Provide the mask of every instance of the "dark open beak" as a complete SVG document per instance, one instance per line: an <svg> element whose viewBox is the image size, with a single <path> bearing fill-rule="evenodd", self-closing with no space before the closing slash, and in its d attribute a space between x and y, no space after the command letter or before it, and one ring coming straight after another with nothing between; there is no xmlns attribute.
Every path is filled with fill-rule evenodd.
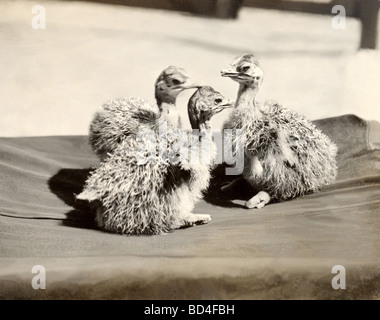
<svg viewBox="0 0 380 320"><path fill-rule="evenodd" d="M213 108L213 113L215 114L220 112L226 109L234 107L235 102L231 100L226 98L220 103Z"/></svg>

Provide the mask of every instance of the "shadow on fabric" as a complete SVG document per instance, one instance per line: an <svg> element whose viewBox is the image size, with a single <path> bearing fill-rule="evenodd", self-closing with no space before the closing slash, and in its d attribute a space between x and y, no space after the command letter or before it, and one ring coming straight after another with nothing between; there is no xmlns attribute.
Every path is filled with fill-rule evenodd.
<svg viewBox="0 0 380 320"><path fill-rule="evenodd" d="M242 176L228 175L225 174L225 169L229 166L225 164L220 164L212 170L211 174L211 178L210 185L207 191L204 195L204 200L209 203L218 206L229 208L240 208L245 207L232 201L236 200L240 200L247 201L256 193L253 189L245 180L240 178ZM238 179L237 183L234 186L231 190L225 191L221 191L221 187L225 186L236 179Z"/></svg>
<svg viewBox="0 0 380 320"><path fill-rule="evenodd" d="M67 169L65 168L60 170L48 180L48 184L49 188L55 195L69 206L75 208L66 213L66 218L62 223L63 225L73 227L89 229L97 229L94 218L94 214L89 203L88 202L76 199L76 195L80 193L83 189L86 181L90 173L93 169L88 168L86 169Z"/></svg>

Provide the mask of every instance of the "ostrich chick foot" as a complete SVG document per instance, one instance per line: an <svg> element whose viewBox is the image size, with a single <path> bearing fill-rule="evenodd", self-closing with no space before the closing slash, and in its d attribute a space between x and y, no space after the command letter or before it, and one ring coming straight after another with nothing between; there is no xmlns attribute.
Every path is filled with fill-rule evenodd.
<svg viewBox="0 0 380 320"><path fill-rule="evenodd" d="M191 226L206 224L212 220L211 216L206 214L191 214L185 217L184 218L183 223L183 227L193 227Z"/></svg>
<svg viewBox="0 0 380 320"><path fill-rule="evenodd" d="M264 207L270 200L270 196L267 192L263 191L258 192L256 195L246 202L245 206L250 209L255 208L259 209Z"/></svg>

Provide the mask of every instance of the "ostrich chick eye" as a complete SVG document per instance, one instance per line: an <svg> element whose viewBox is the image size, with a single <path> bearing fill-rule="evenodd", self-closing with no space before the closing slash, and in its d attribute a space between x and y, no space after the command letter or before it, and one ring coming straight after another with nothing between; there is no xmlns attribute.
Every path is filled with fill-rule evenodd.
<svg viewBox="0 0 380 320"><path fill-rule="evenodd" d="M173 79L172 82L174 85L178 85L182 82L177 79Z"/></svg>
<svg viewBox="0 0 380 320"><path fill-rule="evenodd" d="M217 105L221 103L222 101L222 99L218 98L214 100L214 104Z"/></svg>
<svg viewBox="0 0 380 320"><path fill-rule="evenodd" d="M241 67L241 69L243 72L247 72L250 68L250 66L243 66L245 67Z"/></svg>

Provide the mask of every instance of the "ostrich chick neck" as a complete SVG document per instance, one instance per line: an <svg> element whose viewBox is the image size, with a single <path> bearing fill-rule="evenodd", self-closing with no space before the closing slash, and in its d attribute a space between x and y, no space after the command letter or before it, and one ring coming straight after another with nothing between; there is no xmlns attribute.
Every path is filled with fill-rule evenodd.
<svg viewBox="0 0 380 320"><path fill-rule="evenodd" d="M179 125L179 115L178 110L175 104L173 103L162 103L160 107L161 107L161 119L174 126L174 127L178 127Z"/></svg>
<svg viewBox="0 0 380 320"><path fill-rule="evenodd" d="M256 101L256 96L259 88L255 86L251 86L244 84L240 84L236 103L236 107L240 109L249 109L253 110L253 115L256 117L260 117L260 112L258 108L258 104Z"/></svg>

